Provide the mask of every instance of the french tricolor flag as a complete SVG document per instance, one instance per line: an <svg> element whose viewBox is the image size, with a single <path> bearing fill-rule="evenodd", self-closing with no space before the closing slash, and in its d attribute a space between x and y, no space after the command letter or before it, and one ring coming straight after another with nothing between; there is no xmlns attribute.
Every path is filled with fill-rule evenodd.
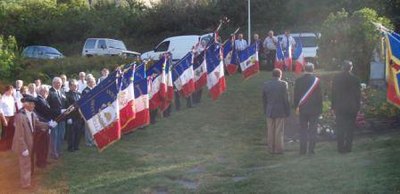
<svg viewBox="0 0 400 194"><path fill-rule="evenodd" d="M226 89L226 84L224 74L224 67L223 63L220 50L220 46L215 43L212 43L206 51L206 55L207 73L208 73L207 78L207 86L210 92L212 100L216 100Z"/></svg>
<svg viewBox="0 0 400 194"><path fill-rule="evenodd" d="M295 65L294 69L296 74L300 74L303 70L304 64L305 66L305 62L304 55L302 49L302 43L300 39L296 39L296 47L293 54L293 58L296 62L295 61Z"/></svg>
<svg viewBox="0 0 400 194"><path fill-rule="evenodd" d="M244 78L247 79L252 76L259 72L259 60L258 56L257 45L256 44L252 44L244 50L239 52L240 64L240 65L242 72Z"/></svg>
<svg viewBox="0 0 400 194"><path fill-rule="evenodd" d="M194 77L195 89L196 91L202 88L206 85L207 85L207 62L205 58L206 53L207 52L203 51L198 55L193 57L193 61Z"/></svg>
<svg viewBox="0 0 400 194"><path fill-rule="evenodd" d="M284 65L286 66L284 66L286 70L292 71L292 62L293 64L292 55L292 48L293 50L291 43L290 45L289 41L286 41L286 47L287 49L285 53L284 51Z"/></svg>
<svg viewBox="0 0 400 194"><path fill-rule="evenodd" d="M107 147L121 138L120 111L118 99L118 94L120 90L120 80L121 82L120 72L115 71L109 75L106 79L101 82L94 88L90 92L85 95L77 102L77 106L81 114L88 126L90 132L93 137L99 151L103 150Z"/></svg>
<svg viewBox="0 0 400 194"><path fill-rule="evenodd" d="M223 53L224 63L226 67L226 69L229 75L232 75L236 73L238 68L238 62L239 60L237 52L235 49L234 43L235 39L233 35L232 38L233 36L232 40L226 42L223 47Z"/></svg>
<svg viewBox="0 0 400 194"><path fill-rule="evenodd" d="M133 85L135 97L135 116L126 126L122 131L123 135L127 133L132 132L138 128L141 127L149 125L150 121L149 103L148 86L148 80L146 76L145 64L142 64L137 67L136 68L134 75L134 80Z"/></svg>
<svg viewBox="0 0 400 194"><path fill-rule="evenodd" d="M285 64L284 59L284 55L282 49L280 45L280 43L278 43L276 47L277 47L276 52L276 60L274 65L276 69L277 68L281 70L285 69L283 68Z"/></svg>
<svg viewBox="0 0 400 194"><path fill-rule="evenodd" d="M135 104L134 83L134 73L136 65L137 64L130 64L126 66L125 66L123 71L123 75L121 81L121 88L119 94L118 92L118 97L120 112L121 131L123 132L127 130L129 130L128 126L131 121L135 118Z"/></svg>
<svg viewBox="0 0 400 194"><path fill-rule="evenodd" d="M146 73L150 80L149 85L150 106L150 110L154 110L160 107L161 105L164 101L167 95L167 80L166 67L167 59L168 58L164 57L158 61L149 68Z"/></svg>
<svg viewBox="0 0 400 194"><path fill-rule="evenodd" d="M167 89L165 98L163 100L162 105L161 103L160 108L163 112L164 111L168 108L172 101L174 97L174 88L172 76L172 64L170 59L168 55L167 57L166 55L167 61L165 65L166 81L166 85Z"/></svg>
<svg viewBox="0 0 400 194"><path fill-rule="evenodd" d="M181 60L176 63L173 69L172 74L172 78L175 86L177 90L182 96L187 97L191 95L195 90L194 77L194 73L192 63L192 54L189 52L188 54L184 56Z"/></svg>

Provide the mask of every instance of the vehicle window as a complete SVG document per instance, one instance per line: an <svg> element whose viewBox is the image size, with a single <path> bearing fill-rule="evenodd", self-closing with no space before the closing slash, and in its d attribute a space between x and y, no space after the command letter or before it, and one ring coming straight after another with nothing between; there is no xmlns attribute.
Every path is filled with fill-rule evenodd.
<svg viewBox="0 0 400 194"><path fill-rule="evenodd" d="M24 49L23 54L27 56L31 56L33 52L33 47L28 47Z"/></svg>
<svg viewBox="0 0 400 194"><path fill-rule="evenodd" d="M213 35L207 35L209 36L205 36L201 38L201 43L204 44L206 44L202 46L206 46L213 37L211 36Z"/></svg>
<svg viewBox="0 0 400 194"><path fill-rule="evenodd" d="M44 54L45 53L52 54L61 54L59 51L54 48L50 47L46 47L44 48L43 49Z"/></svg>
<svg viewBox="0 0 400 194"><path fill-rule="evenodd" d="M303 47L317 47L317 41L316 37L300 37L300 41L301 41Z"/></svg>
<svg viewBox="0 0 400 194"><path fill-rule="evenodd" d="M96 40L92 39L88 40L87 39L85 46L86 49L94 49L95 47Z"/></svg>
<svg viewBox="0 0 400 194"><path fill-rule="evenodd" d="M125 45L122 41L114 40L110 40L109 43L110 44L109 47L112 48L124 50L127 50Z"/></svg>
<svg viewBox="0 0 400 194"><path fill-rule="evenodd" d="M106 44L105 40L98 40L98 43L97 48L107 48L106 45Z"/></svg>
<svg viewBox="0 0 400 194"><path fill-rule="evenodd" d="M169 46L170 42L171 41L166 41L161 43L155 48L155 52L163 52L168 51Z"/></svg>

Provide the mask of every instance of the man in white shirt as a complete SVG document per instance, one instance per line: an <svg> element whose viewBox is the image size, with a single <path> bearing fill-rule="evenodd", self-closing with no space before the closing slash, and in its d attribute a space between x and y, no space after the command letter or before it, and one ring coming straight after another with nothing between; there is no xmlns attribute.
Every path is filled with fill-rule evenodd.
<svg viewBox="0 0 400 194"><path fill-rule="evenodd" d="M21 92L21 90L23 86L23 81L21 80L16 80L15 85L15 89L13 94L16 102L17 104L17 108L18 110L22 108L22 104L20 100L21 100L23 96Z"/></svg>
<svg viewBox="0 0 400 194"><path fill-rule="evenodd" d="M78 86L78 90L81 94L82 92L87 86L86 77L86 73L84 72L80 72L79 75Z"/></svg>
<svg viewBox="0 0 400 194"><path fill-rule="evenodd" d="M5 151L10 150L11 148L13 138L15 130L14 125L14 117L16 113L16 104L14 96L13 97L14 90L13 86L9 85L7 86L6 86L4 94L1 96L0 105L1 110L6 120L2 127L2 136L1 140L2 144L1 145L0 150Z"/></svg>
<svg viewBox="0 0 400 194"><path fill-rule="evenodd" d="M101 72L102 75L98 80L97 84L99 84L99 83L107 78L109 74L109 70L107 68L103 68Z"/></svg>
<svg viewBox="0 0 400 194"><path fill-rule="evenodd" d="M274 68L274 64L276 60L276 49L278 44L278 40L277 37L274 36L274 33L271 29L268 33L268 35L265 39L263 43L264 48L266 53L267 66L267 70L271 70Z"/></svg>
<svg viewBox="0 0 400 194"><path fill-rule="evenodd" d="M245 50L248 46L247 41L243 39L243 34L241 33L239 34L238 35L238 39L235 40L235 48L237 51L241 51Z"/></svg>
<svg viewBox="0 0 400 194"><path fill-rule="evenodd" d="M281 46L285 59L285 66L284 68L290 71L292 70L292 59L291 61L292 55L293 49L294 49L296 44L295 39L291 36L289 31L287 30L286 30L281 42Z"/></svg>
<svg viewBox="0 0 400 194"><path fill-rule="evenodd" d="M60 77L62 81L62 89L64 93L65 91L65 93L69 91L69 83L67 79L67 76L65 74L61 74Z"/></svg>

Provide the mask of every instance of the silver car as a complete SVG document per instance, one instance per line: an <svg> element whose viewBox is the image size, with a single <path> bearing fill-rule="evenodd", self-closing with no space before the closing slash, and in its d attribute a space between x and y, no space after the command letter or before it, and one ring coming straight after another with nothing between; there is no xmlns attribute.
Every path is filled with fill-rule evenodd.
<svg viewBox="0 0 400 194"><path fill-rule="evenodd" d="M52 47L44 46L28 46L23 50L22 55L24 58L37 59L55 59L64 58L64 55L61 53L56 49Z"/></svg>

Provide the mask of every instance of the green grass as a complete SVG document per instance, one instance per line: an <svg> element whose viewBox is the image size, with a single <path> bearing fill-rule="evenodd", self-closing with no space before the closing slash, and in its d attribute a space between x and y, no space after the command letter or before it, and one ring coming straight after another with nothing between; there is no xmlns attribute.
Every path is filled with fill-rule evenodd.
<svg viewBox="0 0 400 194"><path fill-rule="evenodd" d="M93 148L81 147L81 152L65 153L61 162L57 162L53 169L44 174L38 192L104 193L221 193L395 193L400 191L400 132L379 136L356 138L353 152L345 155L337 154L334 142L319 142L315 156L298 156L298 144L286 144L286 152L282 155L271 155L267 153L265 143L265 124L262 112L261 95L262 83L269 78L269 73L262 72L252 79L245 81L239 76L227 77L228 90L220 99L214 102L203 96L203 103L195 108L174 112L169 119L160 119L158 123L147 128L125 136L121 140L100 154Z"/></svg>

